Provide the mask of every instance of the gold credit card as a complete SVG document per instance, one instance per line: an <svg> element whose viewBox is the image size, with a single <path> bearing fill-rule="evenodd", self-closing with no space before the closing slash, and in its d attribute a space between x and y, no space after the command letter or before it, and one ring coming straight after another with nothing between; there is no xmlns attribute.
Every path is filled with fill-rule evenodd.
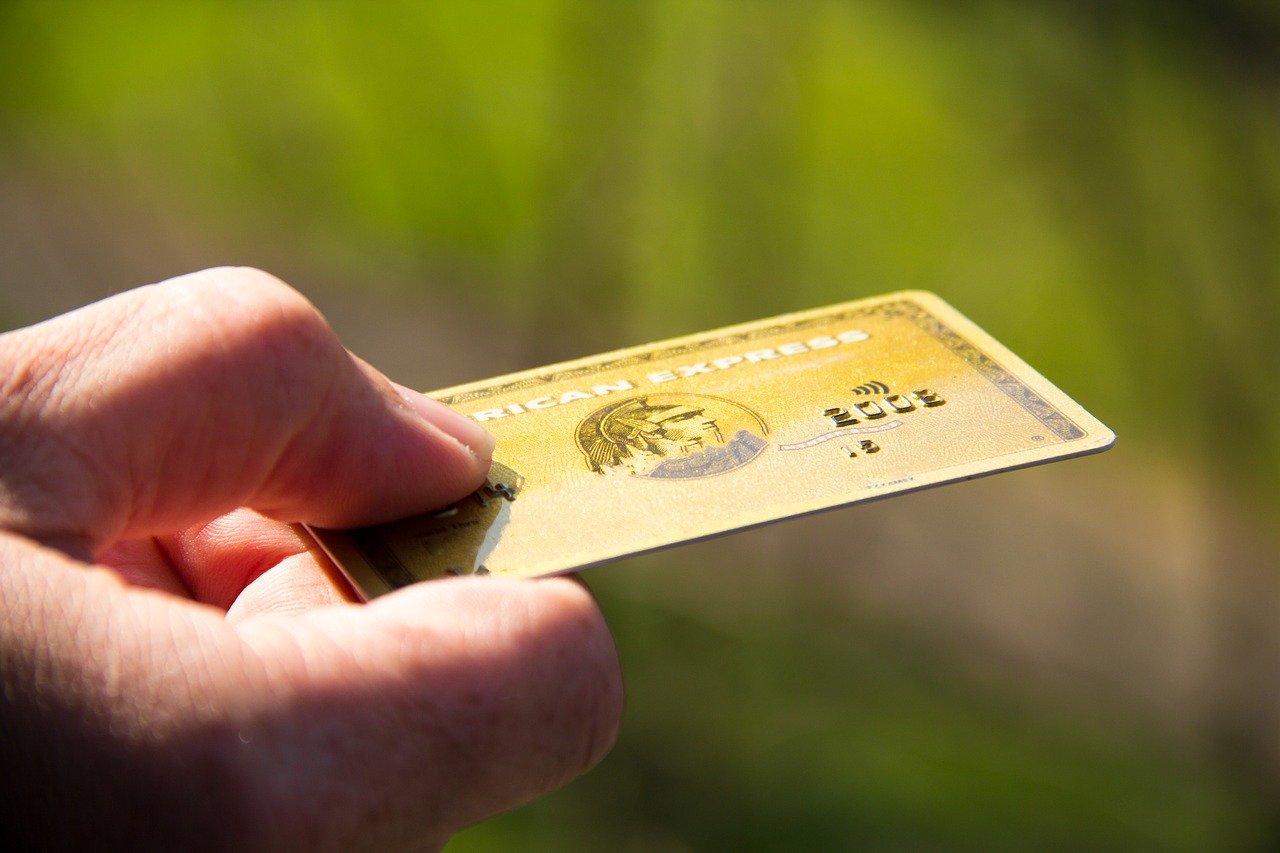
<svg viewBox="0 0 1280 853"><path fill-rule="evenodd" d="M1042 462L1105 450L1115 442L1113 433L1009 351L931 293L903 292L739 325L449 388L430 395L490 428L497 440L490 480L481 490L439 511L356 530L310 530L367 599L420 580L470 573L530 577L568 572L614 559L803 514Z"/></svg>

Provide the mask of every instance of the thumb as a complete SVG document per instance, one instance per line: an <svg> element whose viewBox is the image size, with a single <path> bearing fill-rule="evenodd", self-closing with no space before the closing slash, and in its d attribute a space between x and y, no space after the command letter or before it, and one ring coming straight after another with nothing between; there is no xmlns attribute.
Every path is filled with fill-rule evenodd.
<svg viewBox="0 0 1280 853"><path fill-rule="evenodd" d="M453 831L557 787L598 761L613 741L621 712L622 694L615 650L601 615L585 589L569 580L452 579L409 587L365 605L340 605L292 617L266 616L231 627L216 609L124 584L112 573L81 566L63 555L0 531L0 731L15 735L0 738L0 835L68 845L183 847L223 846L244 849L418 849L428 842L442 843Z"/></svg>
<svg viewBox="0 0 1280 853"><path fill-rule="evenodd" d="M597 762L613 743L622 709L622 691L615 648L598 608L585 588L573 580L511 581L489 578L452 580L412 586L362 607L326 608L292 619L263 618L243 623L238 632L259 659L274 661L270 683L253 687L254 696L271 698L243 734L260 740L259 756L267 763L254 775L266 783L265 802L284 804L289 811L277 815L285 833L307 825L324 839L349 839L375 850L421 837L427 822L449 833L561 786ZM376 803L377 822L350 807L351 803ZM280 779L288 779L289 792L269 789Z"/></svg>

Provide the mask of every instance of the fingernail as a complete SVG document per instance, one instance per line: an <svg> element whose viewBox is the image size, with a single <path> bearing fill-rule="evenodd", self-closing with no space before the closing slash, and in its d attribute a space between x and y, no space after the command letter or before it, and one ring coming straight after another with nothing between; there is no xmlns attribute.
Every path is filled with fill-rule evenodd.
<svg viewBox="0 0 1280 853"><path fill-rule="evenodd" d="M470 418L456 412L440 402L396 383L395 388L407 405L422 418L468 447L476 457L486 461L490 458L495 445L495 440L492 434Z"/></svg>

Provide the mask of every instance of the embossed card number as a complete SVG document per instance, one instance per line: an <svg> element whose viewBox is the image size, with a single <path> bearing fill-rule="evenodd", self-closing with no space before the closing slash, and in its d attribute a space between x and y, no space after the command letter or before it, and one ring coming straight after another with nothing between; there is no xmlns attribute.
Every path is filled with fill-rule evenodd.
<svg viewBox="0 0 1280 853"><path fill-rule="evenodd" d="M498 438L489 482L477 493L448 507L391 523L351 531L310 530L364 597L375 597L415 581L470 574L530 577L567 572L628 555L876 497L1106 449L1115 441L1110 431L1032 369L934 295L912 291L803 312L569 362L436 392L433 396L484 424Z"/></svg>

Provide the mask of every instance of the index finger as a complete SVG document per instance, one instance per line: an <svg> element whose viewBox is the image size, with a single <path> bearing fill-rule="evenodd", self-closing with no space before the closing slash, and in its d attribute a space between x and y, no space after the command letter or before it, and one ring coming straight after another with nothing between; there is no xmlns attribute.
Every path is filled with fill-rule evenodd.
<svg viewBox="0 0 1280 853"><path fill-rule="evenodd" d="M275 278L250 269L217 269L130 291L39 325L0 337L0 372L6 379L0 401L0 524L31 537L90 555L114 540L172 531L246 505L276 519L355 527L444 505L479 486L487 470L493 440L476 424L419 395L403 393L373 369L350 356L313 305Z"/></svg>

